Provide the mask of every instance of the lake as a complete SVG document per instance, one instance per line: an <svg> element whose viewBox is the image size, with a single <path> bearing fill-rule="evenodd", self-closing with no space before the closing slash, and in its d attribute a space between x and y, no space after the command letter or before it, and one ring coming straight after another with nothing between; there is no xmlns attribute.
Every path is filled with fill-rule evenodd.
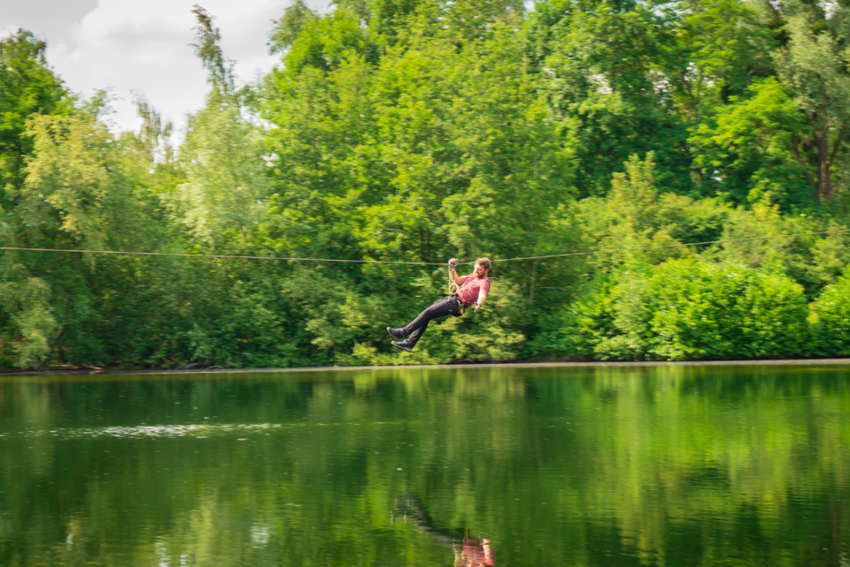
<svg viewBox="0 0 850 567"><path fill-rule="evenodd" d="M459 368L193 374L0 377L0 566L66 565L165 566L400 566L537 566L850 565L850 366L661 366L649 367L521 368Z"/></svg>

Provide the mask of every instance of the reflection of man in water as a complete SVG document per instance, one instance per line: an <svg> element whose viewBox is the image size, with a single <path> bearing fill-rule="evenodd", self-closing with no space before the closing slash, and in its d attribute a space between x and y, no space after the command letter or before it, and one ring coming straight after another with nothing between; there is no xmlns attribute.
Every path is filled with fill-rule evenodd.
<svg viewBox="0 0 850 567"><path fill-rule="evenodd" d="M493 551L490 546L490 540L482 538L480 539L465 539L462 548L455 551L455 567L469 567L492 566L496 564Z"/></svg>
<svg viewBox="0 0 850 567"><path fill-rule="evenodd" d="M411 494L406 494L396 499L391 516L391 522L403 518L404 523L411 523L433 538L442 546L453 548L455 558L454 567L473 567L492 566L496 565L494 554L490 546L491 541L479 533L479 539L470 539L468 529L464 530L462 539L458 538L458 534L453 530L447 530L435 528L428 515L421 507L417 499Z"/></svg>

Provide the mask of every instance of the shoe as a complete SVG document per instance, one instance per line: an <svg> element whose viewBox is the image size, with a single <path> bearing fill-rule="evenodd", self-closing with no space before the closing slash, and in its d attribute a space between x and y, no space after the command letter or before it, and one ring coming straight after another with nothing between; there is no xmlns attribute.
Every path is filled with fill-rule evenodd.
<svg viewBox="0 0 850 567"><path fill-rule="evenodd" d="M403 339L405 335L404 334L402 330L402 329L397 328L387 327L387 332L394 338L399 339Z"/></svg>
<svg viewBox="0 0 850 567"><path fill-rule="evenodd" d="M392 341L391 344L395 347L408 352L412 352L413 346L406 340L402 341Z"/></svg>

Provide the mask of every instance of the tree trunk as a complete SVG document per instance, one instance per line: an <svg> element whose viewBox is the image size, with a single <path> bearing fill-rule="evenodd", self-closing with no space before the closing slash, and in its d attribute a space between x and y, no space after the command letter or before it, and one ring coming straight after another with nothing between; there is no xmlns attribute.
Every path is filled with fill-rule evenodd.
<svg viewBox="0 0 850 567"><path fill-rule="evenodd" d="M822 201L826 200L831 193L831 178L829 174L829 149L828 130L824 135L816 136L815 140L818 153L817 188L817 198Z"/></svg>
<svg viewBox="0 0 850 567"><path fill-rule="evenodd" d="M815 191L815 198L821 201L825 201L831 198L835 191L831 176L831 167L843 142L845 132L842 127L831 149L829 137L830 131L829 125L824 124L819 129L817 117L809 115L809 122L813 129L814 134L813 139L818 154L817 177L817 185Z"/></svg>

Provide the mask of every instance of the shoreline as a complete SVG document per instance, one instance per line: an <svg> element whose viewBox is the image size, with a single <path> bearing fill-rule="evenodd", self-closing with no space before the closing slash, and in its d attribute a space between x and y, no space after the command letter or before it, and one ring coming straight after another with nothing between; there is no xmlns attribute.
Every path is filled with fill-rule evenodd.
<svg viewBox="0 0 850 567"><path fill-rule="evenodd" d="M444 370L459 369L520 368L583 368L608 367L696 366L831 366L850 365L850 358L825 358L823 359L755 359L733 360L683 361L620 361L566 362L523 362L446 364L432 365L345 366L266 368L233 368L124 370L96 369L57 369L37 371L0 372L0 378L20 376L91 376L221 374L325 372L354 371L374 371L408 369L440 369Z"/></svg>

